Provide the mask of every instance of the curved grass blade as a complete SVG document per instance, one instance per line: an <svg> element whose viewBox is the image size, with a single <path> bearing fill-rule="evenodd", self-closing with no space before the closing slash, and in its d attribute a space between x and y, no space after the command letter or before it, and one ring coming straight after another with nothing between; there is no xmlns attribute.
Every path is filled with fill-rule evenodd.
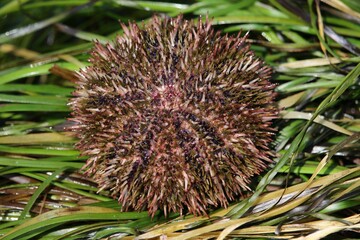
<svg viewBox="0 0 360 240"><path fill-rule="evenodd" d="M354 133L332 122L325 120L325 118L323 116L319 115L320 116L316 117L313 121L335 131L348 135L352 135ZM282 112L281 113L281 117L284 119L304 119L309 120L312 118L312 114L310 113L301 112L297 111L284 111Z"/></svg>
<svg viewBox="0 0 360 240"><path fill-rule="evenodd" d="M11 1L5 5L0 8L0 15L4 15L11 12L18 10L20 7L19 1L15 0L13 0ZM21 3L24 4L30 0L22 0Z"/></svg>
<svg viewBox="0 0 360 240"><path fill-rule="evenodd" d="M37 104L52 105L63 106L67 104L68 100L68 99L63 97L49 96L36 96L18 95L0 94L0 102L4 102L23 103Z"/></svg>
<svg viewBox="0 0 360 240"><path fill-rule="evenodd" d="M11 153L19 154L34 155L38 155L57 156L63 156L72 157L76 156L76 158L79 154L79 151L66 149L65 148L61 149L41 148L33 148L17 147L13 147L5 145L0 145L0 152Z"/></svg>
<svg viewBox="0 0 360 240"><path fill-rule="evenodd" d="M68 167L64 167L57 170L50 175L36 190L29 200L19 218L20 220L25 219L26 215L27 215L37 199L40 195L51 183L53 181L57 178L58 178L60 174L68 169Z"/></svg>
<svg viewBox="0 0 360 240"><path fill-rule="evenodd" d="M142 9L149 11L169 12L180 11L184 10L188 8L188 5L184 4L167 2L149 1L137 1L117 0L113 0L114 3L119 5L133 8Z"/></svg>
<svg viewBox="0 0 360 240"><path fill-rule="evenodd" d="M0 84L3 84L17 80L22 78L36 76L47 74L49 74L49 70L55 65L53 64L44 64L42 65L18 67L0 72ZM80 67L72 63L62 62L58 63L55 64L58 65L63 68L70 70L78 70L79 68ZM84 65L88 65L88 63L83 63Z"/></svg>
<svg viewBox="0 0 360 240"><path fill-rule="evenodd" d="M135 212L119 212L115 210L107 208L97 207L92 207L88 206L86 207L79 207L59 209L48 212L33 218L18 226L17 226L3 236L3 240L18 239L25 236L30 233L34 233L37 234L32 237L39 235L44 232L43 228L47 226L53 228L61 224L65 224L76 221L86 221L101 220L105 221L111 220L115 221L126 220L135 220L149 216L147 212L133 213Z"/></svg>
<svg viewBox="0 0 360 240"><path fill-rule="evenodd" d="M54 105L36 104L5 104L0 106L0 112L69 112L70 110L68 106L64 105Z"/></svg>
<svg viewBox="0 0 360 240"><path fill-rule="evenodd" d="M49 143L70 143L74 142L75 139L73 137L67 136L63 134L57 133L53 132L55 133L38 133L22 135L14 136L6 136L0 137L0 144L12 144L21 145L19 144L26 145L31 145Z"/></svg>
<svg viewBox="0 0 360 240"><path fill-rule="evenodd" d="M50 25L63 20L70 15L80 10L93 4L96 1L90 1L86 3L86 4L78 6L74 8L69 11L62 13L52 17L45 20L34 23L27 26L14 29L2 34L0 34L0 44L7 42L14 39L34 32L44 28Z"/></svg>
<svg viewBox="0 0 360 240"><path fill-rule="evenodd" d="M71 88L62 87L57 85L49 84L44 84L40 86L39 85L29 84L2 84L4 85L0 85L0 92L9 92L38 93L50 95L69 96L70 96L73 89Z"/></svg>
<svg viewBox="0 0 360 240"><path fill-rule="evenodd" d="M241 23L263 23L270 24L289 25L298 25L300 26L305 25L303 22L296 19L284 18L277 17L259 16L227 16L225 17L214 17L213 22L214 25L230 24Z"/></svg>
<svg viewBox="0 0 360 240"><path fill-rule="evenodd" d="M57 169L67 167L71 167L79 169L83 166L83 163L71 162L61 162L32 160L24 159L20 158L0 157L0 165L4 166L25 167L30 167L48 169Z"/></svg>
<svg viewBox="0 0 360 240"><path fill-rule="evenodd" d="M13 29L5 33L1 34L0 35L0 44L8 42L13 39L16 38L29 34L44 28L52 24L60 21L66 18L69 14L70 13L62 13L58 15L57 15L45 20L34 23L24 27L18 28Z"/></svg>

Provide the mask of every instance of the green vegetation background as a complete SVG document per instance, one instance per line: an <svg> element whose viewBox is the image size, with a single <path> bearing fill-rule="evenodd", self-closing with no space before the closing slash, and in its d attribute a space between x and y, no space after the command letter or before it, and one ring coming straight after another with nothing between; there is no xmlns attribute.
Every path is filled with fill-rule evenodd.
<svg viewBox="0 0 360 240"><path fill-rule="evenodd" d="M306 239L334 238L341 239L355 239L360 230L360 156L359 152L360 122L360 3L356 0L301 0L297 1L275 0L233 0L164 1L86 0L1 0L0 8L0 239L134 239L164 238L173 239L220 239L229 238L246 239L295 239L302 236ZM251 31L248 40L252 45L252 50L274 69L273 81L277 83L278 103L282 110L280 119L274 122L279 131L272 147L279 153L270 170L259 177L254 185L254 191L244 199L238 199L227 209L209 209L209 217L181 216L173 214L166 220L159 211L153 220L149 218L147 212L120 212L117 202L109 197L106 191L98 193L96 184L81 174L86 157L78 157L78 152L72 147L76 140L63 130L70 112L67 103L74 88L71 71L87 66L88 53L94 40L107 42L122 34L118 20L126 23L130 20L140 23L149 19L154 14L173 16L183 14L188 20L209 14L215 28L229 34Z"/></svg>

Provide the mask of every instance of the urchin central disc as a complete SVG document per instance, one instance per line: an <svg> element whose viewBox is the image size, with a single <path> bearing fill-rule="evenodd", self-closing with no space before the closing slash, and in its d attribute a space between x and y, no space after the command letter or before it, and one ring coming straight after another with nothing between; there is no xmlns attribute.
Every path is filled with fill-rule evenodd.
<svg viewBox="0 0 360 240"><path fill-rule="evenodd" d="M178 85L170 84L166 84L168 85L162 85L158 87L155 87L154 91L152 95L153 103L163 110L178 110L180 109L183 102L181 91L179 89Z"/></svg>

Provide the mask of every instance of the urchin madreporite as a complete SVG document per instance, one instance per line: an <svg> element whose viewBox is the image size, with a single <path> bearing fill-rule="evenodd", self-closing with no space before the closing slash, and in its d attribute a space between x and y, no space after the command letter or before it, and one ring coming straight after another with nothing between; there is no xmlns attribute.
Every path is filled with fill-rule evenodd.
<svg viewBox="0 0 360 240"><path fill-rule="evenodd" d="M134 22L127 27L123 25L124 35L117 37L113 43L103 44L96 42L91 54L90 66L78 72L77 88L70 103L72 110L72 120L76 122L73 131L80 140L76 145L82 154L89 157L85 166L87 174L95 179L101 190L106 189L118 200L124 210L147 210L152 217L157 210L163 210L165 215L172 211L182 213L186 208L190 213L204 215L209 206L228 206L229 202L247 190L251 177L260 173L271 162L272 152L268 146L271 141L274 131L271 120L277 118L278 110L274 103L274 91L275 85L270 82L271 69L255 56L245 41L246 37L222 35L214 30L208 20L195 22L186 20L181 16L161 19L155 16L140 29Z"/></svg>

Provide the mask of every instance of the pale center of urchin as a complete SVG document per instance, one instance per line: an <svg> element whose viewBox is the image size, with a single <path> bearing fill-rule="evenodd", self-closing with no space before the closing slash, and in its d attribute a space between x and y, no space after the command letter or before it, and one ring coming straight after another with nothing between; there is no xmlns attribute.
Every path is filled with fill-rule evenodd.
<svg viewBox="0 0 360 240"><path fill-rule="evenodd" d="M173 84L166 84L155 88L153 94L152 93L153 101L157 106L160 110L179 110L182 100L182 95L177 86Z"/></svg>

